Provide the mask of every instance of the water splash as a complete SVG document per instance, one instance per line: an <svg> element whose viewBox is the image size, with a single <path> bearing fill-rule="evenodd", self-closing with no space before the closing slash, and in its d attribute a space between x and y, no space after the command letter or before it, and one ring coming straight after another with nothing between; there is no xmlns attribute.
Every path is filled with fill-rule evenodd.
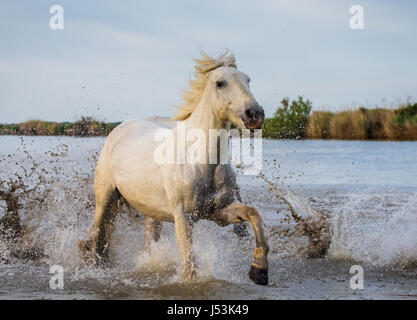
<svg viewBox="0 0 417 320"><path fill-rule="evenodd" d="M275 193L275 196L283 201L288 207L291 217L287 216L283 219L289 224L291 218L295 224L295 228L289 228L279 234L285 238L308 237L308 244L301 245L296 242L294 244L298 253L302 253L311 258L324 257L326 254L331 242L330 215L324 212L317 212L311 208L306 201L294 192L289 190L283 191L279 188L278 183L274 182L269 179L262 172L258 176L270 186L270 190ZM273 226L269 228L273 234L275 231Z"/></svg>
<svg viewBox="0 0 417 320"><path fill-rule="evenodd" d="M335 209L339 213L333 217L334 233L329 251L330 257L337 259L351 259L377 266L385 266L389 265L402 268L416 268L417 264L417 194L405 192L387 192L364 191L346 193Z"/></svg>
<svg viewBox="0 0 417 320"><path fill-rule="evenodd" d="M110 252L112 266L109 270L93 269L84 263L78 248L78 240L87 238L87 233L92 224L94 207L93 175L98 153L104 140L73 140L69 143L54 143L43 150L26 140L12 152L1 159L0 208L1 233L0 240L0 263L45 265L60 264L74 273L74 279L107 279L123 273L114 284L124 287L129 283L140 282L142 286L154 287L163 284L172 284L180 281L181 261L176 242L175 232L172 224L164 223L161 243L154 244L150 252L141 251L143 240L143 228L133 221L126 207L122 206L115 220ZM248 188L242 187L242 197L245 202L258 208L263 214L271 248L270 256L271 264L285 263L286 258L325 257L336 260L351 259L381 266L399 265L414 269L417 256L416 194L400 192L394 193L375 193L365 190L358 192L330 192L325 195L314 196L303 196L284 188L265 176L260 176L270 189L265 189L258 179L250 180ZM246 275L253 251L253 236L242 239L235 236L230 228L221 228L203 220L197 224L194 234L194 245L199 267L199 280L210 282L213 278L239 283L250 283Z"/></svg>

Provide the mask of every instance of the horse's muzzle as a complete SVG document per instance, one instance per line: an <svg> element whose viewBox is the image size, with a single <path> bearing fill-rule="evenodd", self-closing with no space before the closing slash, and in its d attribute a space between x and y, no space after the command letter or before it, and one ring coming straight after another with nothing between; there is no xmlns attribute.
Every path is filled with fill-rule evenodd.
<svg viewBox="0 0 417 320"><path fill-rule="evenodd" d="M263 125L265 116L263 108L257 104L252 104L254 105L249 106L241 116L241 118L243 122L247 129L261 129Z"/></svg>

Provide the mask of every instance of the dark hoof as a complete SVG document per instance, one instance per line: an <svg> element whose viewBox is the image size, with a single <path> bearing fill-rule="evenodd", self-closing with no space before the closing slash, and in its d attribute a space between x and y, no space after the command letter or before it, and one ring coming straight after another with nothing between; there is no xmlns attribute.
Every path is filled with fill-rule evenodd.
<svg viewBox="0 0 417 320"><path fill-rule="evenodd" d="M252 265L250 269L248 274L250 279L256 284L261 285L267 285L268 283L268 271L269 270L265 269L258 268Z"/></svg>
<svg viewBox="0 0 417 320"><path fill-rule="evenodd" d="M247 225L244 223L233 224L233 230L236 235L240 237L246 237L250 235L248 231L247 230Z"/></svg>
<svg viewBox="0 0 417 320"><path fill-rule="evenodd" d="M96 264L96 260L95 255L93 251L93 248L91 240L80 240L79 243L79 247L81 254L81 256L84 262L87 266L92 266Z"/></svg>
<svg viewBox="0 0 417 320"><path fill-rule="evenodd" d="M93 244L91 240L80 240L79 244L79 248L80 250L85 263L89 266L94 266L100 268L106 268L110 266L109 261L108 255L108 251L106 250L102 250L98 252L94 248Z"/></svg>
<svg viewBox="0 0 417 320"><path fill-rule="evenodd" d="M98 268L102 269L106 269L111 267L111 265L109 261L108 257L104 256L105 257L97 257L95 261L95 266Z"/></svg>

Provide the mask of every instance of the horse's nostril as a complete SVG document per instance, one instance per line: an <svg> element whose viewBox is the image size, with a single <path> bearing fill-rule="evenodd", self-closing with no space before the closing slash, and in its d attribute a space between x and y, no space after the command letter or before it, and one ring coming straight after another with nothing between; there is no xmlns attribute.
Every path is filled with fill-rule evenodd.
<svg viewBox="0 0 417 320"><path fill-rule="evenodd" d="M248 116L246 117L252 120L256 119L256 112L250 109L248 109L245 111L245 115Z"/></svg>

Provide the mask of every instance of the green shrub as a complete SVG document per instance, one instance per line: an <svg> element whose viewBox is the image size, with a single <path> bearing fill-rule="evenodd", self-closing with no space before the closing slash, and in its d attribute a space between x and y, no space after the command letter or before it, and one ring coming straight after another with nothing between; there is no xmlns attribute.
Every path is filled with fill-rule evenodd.
<svg viewBox="0 0 417 320"><path fill-rule="evenodd" d="M59 136L64 135L65 135L65 124L63 123L56 123L53 129L53 135Z"/></svg>
<svg viewBox="0 0 417 320"><path fill-rule="evenodd" d="M407 103L409 104L405 107L400 108L395 111L395 115L393 119L393 122L401 124L403 124L407 122L417 122L417 103L413 104Z"/></svg>
<svg viewBox="0 0 417 320"><path fill-rule="evenodd" d="M19 125L17 124L0 124L0 134L3 135L15 135L19 134Z"/></svg>
<svg viewBox="0 0 417 320"><path fill-rule="evenodd" d="M101 123L101 135L102 135L106 136L110 134L111 131L121 123L121 122L106 123L102 122Z"/></svg>
<svg viewBox="0 0 417 320"><path fill-rule="evenodd" d="M265 121L263 131L263 137L268 138L304 138L306 135L306 126L308 122L310 111L311 113L312 103L308 100L304 101L303 97L299 96L297 100L292 100L290 104L289 98L285 98L281 101L282 107L278 108L273 118L267 119Z"/></svg>
<svg viewBox="0 0 417 320"><path fill-rule="evenodd" d="M417 103L412 104L408 103L407 106L398 109L394 111L394 114L386 127L388 138L394 140L417 140Z"/></svg>

